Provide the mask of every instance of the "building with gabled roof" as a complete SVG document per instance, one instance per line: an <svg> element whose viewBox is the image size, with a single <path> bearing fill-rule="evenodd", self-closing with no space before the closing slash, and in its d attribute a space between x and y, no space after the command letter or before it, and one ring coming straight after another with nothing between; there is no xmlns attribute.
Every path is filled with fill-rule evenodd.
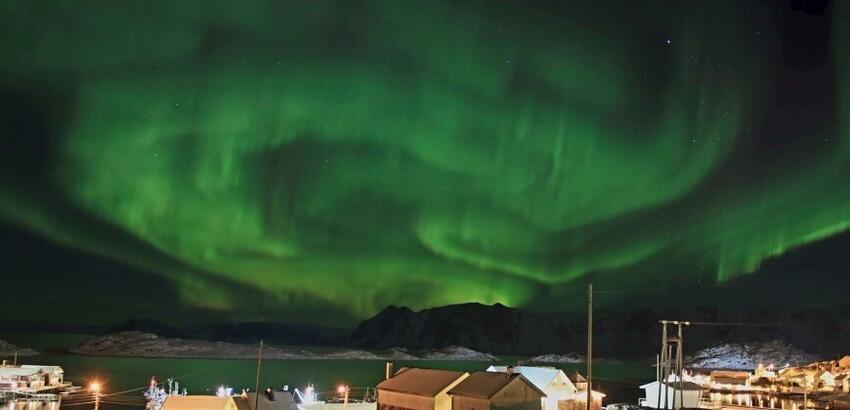
<svg viewBox="0 0 850 410"><path fill-rule="evenodd" d="M31 369L35 369L40 370L44 378L44 386L57 386L61 385L64 381L64 371L62 367L54 365L21 365L20 368Z"/></svg>
<svg viewBox="0 0 850 410"><path fill-rule="evenodd" d="M176 395L167 397L162 406L162 410L252 410L245 396L229 396L223 397L208 395L188 395L184 396Z"/></svg>
<svg viewBox="0 0 850 410"><path fill-rule="evenodd" d="M385 380L377 385L377 410L452 410L452 398L446 393L470 375L469 373L456 371L419 368L403 368L392 377Z"/></svg>
<svg viewBox="0 0 850 410"><path fill-rule="evenodd" d="M585 409L587 397L586 390L587 382L577 371L573 376L583 388L577 388L564 371L553 367L535 366L490 366L486 371L507 373L511 371L520 374L547 395L542 401L542 410L560 410ZM602 399L605 395L600 392L592 391L592 409L601 408Z"/></svg>
<svg viewBox="0 0 850 410"><path fill-rule="evenodd" d="M447 392L452 399L452 410L542 410L542 399L547 396L544 392L519 373L508 373L480 371L471 374Z"/></svg>

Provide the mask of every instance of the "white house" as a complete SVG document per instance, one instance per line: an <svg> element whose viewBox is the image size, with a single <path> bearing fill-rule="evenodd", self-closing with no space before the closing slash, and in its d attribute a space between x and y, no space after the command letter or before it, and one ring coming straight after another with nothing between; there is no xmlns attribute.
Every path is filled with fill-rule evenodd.
<svg viewBox="0 0 850 410"><path fill-rule="evenodd" d="M559 408L573 408L572 404L579 402L586 403L586 380L583 389L579 389L562 370L553 367L531 366L514 366L511 371L522 375L537 388L545 393L546 397L541 399L542 410L559 410ZM601 402L605 395L600 392L592 391L593 408L601 407ZM490 366L486 371L508 373L508 366ZM584 403L579 406L584 409Z"/></svg>
<svg viewBox="0 0 850 410"><path fill-rule="evenodd" d="M539 389L543 391L546 395L542 400L542 410L558 410L558 401L574 399L577 389L562 370L549 367L513 366L513 372L521 374ZM507 373L507 366L490 366L486 371Z"/></svg>
<svg viewBox="0 0 850 410"><path fill-rule="evenodd" d="M820 389L818 390L832 391L836 385L835 380L835 375L828 371L822 370L815 373L814 378L814 382L815 388Z"/></svg>
<svg viewBox="0 0 850 410"><path fill-rule="evenodd" d="M674 396L677 408L695 408L699 407L700 398L704 389L695 383L689 382L681 382L681 391L678 390L679 386L679 382L673 382L665 383L659 389L659 382L655 381L645 384L639 387L645 391L644 399L639 403L644 407L674 409ZM679 400L682 400L680 404Z"/></svg>

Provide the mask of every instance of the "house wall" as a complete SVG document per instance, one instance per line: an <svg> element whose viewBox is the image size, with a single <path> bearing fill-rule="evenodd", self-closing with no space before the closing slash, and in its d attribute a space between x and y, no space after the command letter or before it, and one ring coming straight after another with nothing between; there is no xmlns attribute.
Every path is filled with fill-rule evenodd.
<svg viewBox="0 0 850 410"><path fill-rule="evenodd" d="M491 410L541 410L543 395L527 383L522 378L517 378L502 389L491 398Z"/></svg>
<svg viewBox="0 0 850 410"><path fill-rule="evenodd" d="M457 396L452 396L452 410L491 410L490 401L486 399L473 398L469 397Z"/></svg>
<svg viewBox="0 0 850 410"><path fill-rule="evenodd" d="M543 410L559 410L559 402L573 399L576 392L577 391L573 385L563 373L560 373L544 390L546 397L542 399L542 406Z"/></svg>
<svg viewBox="0 0 850 410"><path fill-rule="evenodd" d="M465 373L457 379L435 396L434 401L434 410L452 410L452 397L448 395L448 391L449 391L469 376L469 373Z"/></svg>
<svg viewBox="0 0 850 410"><path fill-rule="evenodd" d="M56 371L45 375L45 385L53 386L61 384L63 381L63 376L64 376L63 372Z"/></svg>
<svg viewBox="0 0 850 410"><path fill-rule="evenodd" d="M557 410L587 410L586 399L582 400L574 399L567 400L562 400L558 402ZM601 410L601 400L594 398L591 404L591 410Z"/></svg>
<svg viewBox="0 0 850 410"><path fill-rule="evenodd" d="M819 387L831 390L835 385L835 376L828 372L824 372L821 376L819 380Z"/></svg>
<svg viewBox="0 0 850 410"><path fill-rule="evenodd" d="M432 397L428 397L396 392L379 389L377 398L378 406L378 410L397 410L401 409L420 410L435 410L435 399Z"/></svg>

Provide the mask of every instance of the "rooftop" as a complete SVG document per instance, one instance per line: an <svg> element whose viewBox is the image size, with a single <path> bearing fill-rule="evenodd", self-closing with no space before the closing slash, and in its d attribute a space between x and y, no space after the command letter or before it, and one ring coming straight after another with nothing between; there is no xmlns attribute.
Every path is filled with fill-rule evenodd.
<svg viewBox="0 0 850 410"><path fill-rule="evenodd" d="M162 410L223 410L233 408L233 406L227 406L232 402L237 410L250 410L250 406L245 398L240 396L224 397L201 395L191 395L189 396L171 396L167 397L163 405Z"/></svg>
<svg viewBox="0 0 850 410"><path fill-rule="evenodd" d="M59 372L63 372L63 370L60 366L52 365L23 365L19 366L22 368L26 368L39 369L44 371L45 372L50 373Z"/></svg>
<svg viewBox="0 0 850 410"><path fill-rule="evenodd" d="M513 366L513 372L520 374L539 389L542 390L546 389L562 370L552 367L526 366ZM507 366L491 366L486 370L489 372L494 372L507 373Z"/></svg>
<svg viewBox="0 0 850 410"><path fill-rule="evenodd" d="M39 373L40 369L38 368L25 367L13 366L4 366L0 368L0 376L31 376Z"/></svg>
<svg viewBox="0 0 850 410"><path fill-rule="evenodd" d="M248 404L252 406L257 400L257 409L252 410L288 410L291 406L295 406L295 402L290 392L286 391L274 391L274 401L270 400L266 392L264 391L260 393L259 400L256 399L256 392L246 392Z"/></svg>
<svg viewBox="0 0 850 410"><path fill-rule="evenodd" d="M419 368L407 368L400 371L390 378L379 383L376 387L380 390L385 390L416 395L422 396L433 397L445 389L459 378L463 377L467 373L456 371Z"/></svg>
<svg viewBox="0 0 850 410"><path fill-rule="evenodd" d="M682 381L681 384L681 391L696 391L707 390L693 382ZM639 387L642 389L646 389L651 388L658 385L659 381L654 381L643 385ZM670 383L665 383L663 384L668 385L675 390L679 386L679 382L674 382Z"/></svg>
<svg viewBox="0 0 850 410"><path fill-rule="evenodd" d="M451 395L455 395L488 399L515 380L520 379L539 392L543 397L547 396L541 390L518 373L510 374L498 372L480 371L472 374L457 385L448 392Z"/></svg>
<svg viewBox="0 0 850 410"><path fill-rule="evenodd" d="M577 370L576 372L572 373L569 374L568 377L573 384L580 383L587 383L587 380L580 374L579 374Z"/></svg>

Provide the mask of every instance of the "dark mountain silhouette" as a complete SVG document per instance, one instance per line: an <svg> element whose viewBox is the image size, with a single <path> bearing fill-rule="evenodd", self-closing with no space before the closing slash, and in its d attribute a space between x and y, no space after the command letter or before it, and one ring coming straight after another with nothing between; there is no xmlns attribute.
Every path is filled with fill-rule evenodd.
<svg viewBox="0 0 850 410"><path fill-rule="evenodd" d="M794 310L784 307L763 307L729 310L713 307L699 307L676 310L653 311L647 310L594 312L594 352L598 357L619 358L647 358L655 354L660 342L659 319L687 320L695 323L685 329L685 353L724 343L765 342L775 340L785 341L808 352L829 358L845 352L850 343L850 307L827 309ZM455 345L497 354L530 355L553 353L583 352L586 344L586 318L580 315L544 314L515 309L498 304L491 306L471 303L427 309L417 312L404 307L389 306L372 318L361 323L352 333L351 341L355 346L367 348L386 348L398 346L413 349L438 348Z"/></svg>

